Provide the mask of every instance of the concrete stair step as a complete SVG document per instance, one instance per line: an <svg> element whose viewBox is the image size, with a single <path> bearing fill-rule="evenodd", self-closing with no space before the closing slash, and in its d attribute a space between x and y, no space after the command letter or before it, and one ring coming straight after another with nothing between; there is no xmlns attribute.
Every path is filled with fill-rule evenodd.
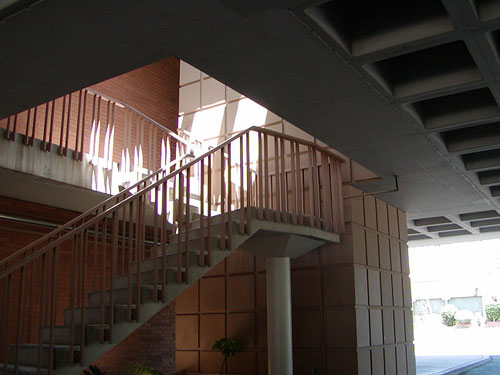
<svg viewBox="0 0 500 375"><path fill-rule="evenodd" d="M154 277L154 271L150 270L141 272L141 285L154 285L153 275ZM177 267L171 266L166 266L166 280L167 284L174 283L176 282ZM128 288L128 275L119 275L114 280L114 285L116 289L124 288ZM157 285L161 285L162 281L162 275L161 264L161 258L157 260ZM130 284L134 288L137 284L137 273L135 272L131 274ZM181 268L182 272L185 268Z"/></svg>
<svg viewBox="0 0 500 375"><path fill-rule="evenodd" d="M70 359L70 345L53 345L52 349L53 355L53 368L59 368L72 365L79 360L79 356L80 346L73 346L73 358ZM21 344L17 355L19 364L29 366L38 366L38 344ZM50 350L50 345L46 344L43 344L41 349L41 367L48 368L49 366ZM11 345L11 352L10 359L13 364L15 360L16 348L15 345Z"/></svg>
<svg viewBox="0 0 500 375"><path fill-rule="evenodd" d="M119 305L128 303L128 295L129 291L127 286L122 288L114 288L114 303ZM153 289L152 285L141 285L141 294L139 303L153 302ZM101 305L101 291L95 291L88 294L89 298L89 306L92 307ZM107 304L109 299L110 290L104 290L104 303ZM136 301L136 292L134 287L131 296L131 303L135 304L139 301Z"/></svg>
<svg viewBox="0 0 500 375"><path fill-rule="evenodd" d="M56 326L54 330L54 344L61 345L70 345L71 333L71 326ZM85 346L99 341L99 336L100 324L85 324ZM73 345L80 345L81 333L81 326L76 324L74 328L73 341ZM50 327L42 327L42 342L47 345L50 341ZM104 324L104 335L106 340L109 328L109 324Z"/></svg>
<svg viewBox="0 0 500 375"><path fill-rule="evenodd" d="M37 366L31 366L19 365L17 370L17 374L20 375L38 375L38 370ZM12 375L16 374L15 369L15 365L13 364L8 364L6 367L6 374L11 375ZM47 368L41 368L40 370L40 374L44 375L49 373ZM0 374L3 374L4 366L3 364L0 364Z"/></svg>
<svg viewBox="0 0 500 375"><path fill-rule="evenodd" d="M100 324L101 308L100 306L91 306L85 308L85 324ZM127 322L127 306L123 304L115 304L114 309L114 323ZM72 310L68 308L64 310L64 325L67 326L71 325L71 318ZM81 321L81 309L75 309L75 318L74 325L80 325ZM109 325L109 306L104 306L104 323ZM135 306L132 306L132 319L134 319L135 313Z"/></svg>

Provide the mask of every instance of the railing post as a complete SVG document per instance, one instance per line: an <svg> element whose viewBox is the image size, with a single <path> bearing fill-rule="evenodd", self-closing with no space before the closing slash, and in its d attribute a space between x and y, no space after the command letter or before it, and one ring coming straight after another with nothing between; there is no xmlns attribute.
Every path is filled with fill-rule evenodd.
<svg viewBox="0 0 500 375"><path fill-rule="evenodd" d="M67 156L68 145L69 139L69 134L71 115L71 110L72 94L69 94L68 97L68 108L67 121L66 130L65 145L63 151L63 155L66 156Z"/></svg>
<svg viewBox="0 0 500 375"><path fill-rule="evenodd" d="M44 315L45 310L44 306L45 298L45 293L46 289L45 285L46 281L47 255L43 253L41 263L41 269L40 292L39 319L38 331L38 335L37 366L37 374L40 374L41 370L42 355L43 335L43 329L46 318Z"/></svg>
<svg viewBox="0 0 500 375"><path fill-rule="evenodd" d="M132 321L131 305L132 303L132 273L134 246L134 201L132 200L129 206L129 226L128 233L129 241L127 261L127 276L128 274L127 281L127 321L130 322Z"/></svg>
<svg viewBox="0 0 500 375"><path fill-rule="evenodd" d="M262 179L263 171L263 163L262 156L263 158L262 141L262 134L257 132L258 140L258 187L257 191L258 207L258 215L259 219L263 219L264 215L263 210L264 204L263 197L264 199L263 188L263 183Z"/></svg>
<svg viewBox="0 0 500 375"><path fill-rule="evenodd" d="M245 208L244 187L244 148L243 137L240 137L240 169L239 167L240 173L240 212L239 233L242 234L245 232L245 211L244 206Z"/></svg>
<svg viewBox="0 0 500 375"><path fill-rule="evenodd" d="M281 138L280 147L281 145L281 199L282 197L281 209L282 221L285 222L286 218L288 195L287 182L286 169L286 165L285 161L286 155L285 142L283 138Z"/></svg>
<svg viewBox="0 0 500 375"><path fill-rule="evenodd" d="M276 206L274 207L276 211L275 214L276 221L281 222L281 192L280 183L279 160L280 160L279 153L279 146L278 137L274 135L275 157L275 188L274 186L275 194L275 198Z"/></svg>
<svg viewBox="0 0 500 375"><path fill-rule="evenodd" d="M221 184L220 188L221 200L221 215L220 213L221 226L220 249L226 249L225 228L225 173L224 169L225 165L224 146L220 149L221 161Z"/></svg>
<svg viewBox="0 0 500 375"><path fill-rule="evenodd" d="M10 129L11 117L10 115L7 119L7 125L6 129L4 133L4 139L6 140L10 140L10 134L11 130Z"/></svg>
<svg viewBox="0 0 500 375"><path fill-rule="evenodd" d="M64 127L64 123L66 107L66 95L63 96L63 101L61 114L60 133L59 146L57 150L57 152L59 155L63 155L63 145Z"/></svg>
<svg viewBox="0 0 500 375"><path fill-rule="evenodd" d="M227 146L228 153L227 170L228 177L227 190L228 199L227 206L227 241L226 248L231 250L232 246L232 221L231 217L232 205L232 189L231 172L232 168L231 161L231 142Z"/></svg>
<svg viewBox="0 0 500 375"><path fill-rule="evenodd" d="M308 183L309 193L309 216L310 226L314 226L315 224L315 206L314 191L315 185L314 187L313 160L312 155L313 149L309 145L308 149L309 167L309 179Z"/></svg>
<svg viewBox="0 0 500 375"><path fill-rule="evenodd" d="M168 188L168 184L165 180L162 185L162 199L161 234L160 239L161 243L162 263L161 270L162 268L161 279L161 299L164 304L166 301L166 250L167 230L166 228L167 220L167 200L168 194L167 190Z"/></svg>
<svg viewBox="0 0 500 375"><path fill-rule="evenodd" d="M296 178L298 197L297 195L298 217L298 223L303 226L303 216L304 212L303 203L305 195L303 184L301 164L300 155L300 147L299 143L296 144L295 161Z"/></svg>
<svg viewBox="0 0 500 375"><path fill-rule="evenodd" d="M190 195L191 194L190 189L190 185L191 175L190 177L191 170L189 166L186 171L186 193L185 216L184 224L185 234L185 247L184 270L184 282L188 284L189 282L189 276L190 258L189 254L190 242Z"/></svg>
<svg viewBox="0 0 500 375"><path fill-rule="evenodd" d="M246 219L246 234L250 235L251 223L251 201L252 197L251 188L252 180L251 182L250 159L250 132L247 132L246 137L246 162L247 168L246 166L247 174L247 196Z"/></svg>
<svg viewBox="0 0 500 375"><path fill-rule="evenodd" d="M105 309L105 286L106 278L107 240L107 218L104 216L102 225L103 229L101 236L102 247L101 250L101 265L100 288L100 314L99 337L99 342L104 344L104 331Z"/></svg>
<svg viewBox="0 0 500 375"><path fill-rule="evenodd" d="M112 215L112 235L111 254L110 259L111 265L110 280L109 285L110 289L109 296L109 321L108 340L111 345L113 342L113 335L114 313L114 281L116 274L116 265L118 246L118 234L119 226L118 217L118 213L116 210Z"/></svg>
<svg viewBox="0 0 500 375"><path fill-rule="evenodd" d="M19 354L21 346L21 336L23 323L22 320L24 303L25 273L25 265L20 270L19 292L18 295L18 309L17 326L16 339L15 360L15 364L14 373L17 373L19 366Z"/></svg>
<svg viewBox="0 0 500 375"><path fill-rule="evenodd" d="M29 136L29 146L31 146L31 148L34 144L36 127L37 117L37 111L38 107L34 107L34 112L32 130L32 134L30 138Z"/></svg>
<svg viewBox="0 0 500 375"><path fill-rule="evenodd" d="M154 198L155 202L154 207L154 212L153 235L153 246L152 251L153 273L152 277L153 283L153 302L157 302L158 296L158 268L157 264L158 252L158 213L159 207L158 203L159 197L159 189L157 185L154 189Z"/></svg>
<svg viewBox="0 0 500 375"><path fill-rule="evenodd" d="M204 206L205 202L204 185L204 158L200 162L200 216L199 220L200 224L199 231L200 240L199 247L200 245L199 258L198 262L200 266L205 266L205 247L204 224Z"/></svg>
<svg viewBox="0 0 500 375"><path fill-rule="evenodd" d="M75 244L75 240L76 239L72 238L70 259L71 257L70 272L70 307L71 311L70 324L70 343L69 358L71 361L73 357L74 341L75 317L75 275L76 267Z"/></svg>
<svg viewBox="0 0 500 375"><path fill-rule="evenodd" d="M54 358L54 351L53 351L55 336L54 338L54 333L56 321L56 311L57 295L58 273L59 250L59 246L56 246L53 251L52 262L52 279L50 311L51 311L50 323L49 352L49 367L48 371L49 375L51 375L53 370Z"/></svg>
<svg viewBox="0 0 500 375"><path fill-rule="evenodd" d="M291 179L292 191L290 200L292 208L292 223L297 225L297 191L296 176L297 170L296 172L295 153L295 144L292 142L290 142L290 153L291 151L290 159L291 175Z"/></svg>
<svg viewBox="0 0 500 375"><path fill-rule="evenodd" d="M320 199L320 188L318 175L317 152L313 147L312 151L313 173L313 182L314 190L313 188L314 206L314 210L316 219L315 222L317 228L321 228L321 222Z"/></svg>
<svg viewBox="0 0 500 375"><path fill-rule="evenodd" d="M3 333L4 331L3 340L4 344L3 351L3 375L7 375L7 366L9 361L10 339L10 331L11 325L10 321L12 310L12 274L9 274L6 281L6 292L3 294L6 295L6 315L4 321L4 326Z"/></svg>
<svg viewBox="0 0 500 375"><path fill-rule="evenodd" d="M328 159L327 155L321 151L321 188L323 204L321 205L323 209L323 229L327 231L332 231L331 220L331 205L330 182Z"/></svg>
<svg viewBox="0 0 500 375"><path fill-rule="evenodd" d="M207 218L207 258L205 262L207 266L211 266L211 261L212 239L211 215L212 195L212 155L210 154L208 155L207 178L207 203L208 207Z"/></svg>
<svg viewBox="0 0 500 375"><path fill-rule="evenodd" d="M84 89L83 109L82 122L81 141L80 145L79 158L78 158L81 162L83 159L84 149L85 129L86 111L87 101L88 91Z"/></svg>
<svg viewBox="0 0 500 375"><path fill-rule="evenodd" d="M270 213L269 211L270 207L269 203L270 197L271 191L270 193L269 178L270 180L269 171L269 166L268 143L268 135L264 133L264 182L265 188L264 211L264 215L266 220L270 220Z"/></svg>
<svg viewBox="0 0 500 375"><path fill-rule="evenodd" d="M178 224L177 239L178 237L177 245L178 243L177 250L177 262L178 266L177 271L177 282L179 285L183 281L181 265L183 264L182 259L182 249L181 247L182 243L181 239L182 239L181 231L182 227L183 219L182 215L183 211L183 189L184 187L183 172L180 172L179 175L178 198L178 209L177 216L178 214L177 220Z"/></svg>
<svg viewBox="0 0 500 375"><path fill-rule="evenodd" d="M82 280L81 284L82 292L81 290L82 299L80 308L81 312L80 331L80 365L83 365L84 361L84 354L86 338L85 322L86 318L86 298L87 300L86 291L87 291L86 284L87 271L88 251L88 229L85 229L82 235L82 259L80 269L82 270L82 274L81 278Z"/></svg>

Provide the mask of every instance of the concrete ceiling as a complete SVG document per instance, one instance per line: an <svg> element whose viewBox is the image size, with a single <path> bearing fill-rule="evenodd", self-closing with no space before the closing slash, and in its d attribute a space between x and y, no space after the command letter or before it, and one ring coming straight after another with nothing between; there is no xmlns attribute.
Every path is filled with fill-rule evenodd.
<svg viewBox="0 0 500 375"><path fill-rule="evenodd" d="M482 211L494 219L500 206L500 61L500 0L445 0L397 1L342 0L307 2L299 0L206 0L194 1L120 0L73 2L61 0L7 2L9 6L0 7L0 82L0 118L171 55L181 58L249 97L342 152L381 176L398 176L400 190L380 197L407 211L413 239L477 238L483 233L500 233L500 226L492 222L474 223L459 216ZM414 220L431 218L431 224L419 225ZM435 225L432 220L440 217L447 219ZM431 228L452 223L456 226Z"/></svg>

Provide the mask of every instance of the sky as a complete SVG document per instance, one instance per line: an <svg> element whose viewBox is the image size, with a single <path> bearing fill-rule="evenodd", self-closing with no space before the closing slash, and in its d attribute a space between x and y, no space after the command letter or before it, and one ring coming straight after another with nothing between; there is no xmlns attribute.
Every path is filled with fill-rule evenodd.
<svg viewBox="0 0 500 375"><path fill-rule="evenodd" d="M478 295L487 296L500 296L500 239L489 240L432 246L416 247L409 248L410 266L410 274L412 285L412 292L413 300L424 298L446 298Z"/></svg>

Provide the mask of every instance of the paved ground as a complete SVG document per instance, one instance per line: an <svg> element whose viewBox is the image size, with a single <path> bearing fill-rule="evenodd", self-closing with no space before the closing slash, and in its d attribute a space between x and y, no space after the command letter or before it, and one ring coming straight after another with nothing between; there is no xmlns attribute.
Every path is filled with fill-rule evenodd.
<svg viewBox="0 0 500 375"><path fill-rule="evenodd" d="M441 324L423 324L415 321L415 350L416 356L459 356L482 355L500 355L500 327L475 327L458 329L453 327L446 327Z"/></svg>
<svg viewBox="0 0 500 375"><path fill-rule="evenodd" d="M454 369L463 368L471 365L485 360L489 358L488 356L481 356L478 355L474 356L421 356L417 357L417 375L425 375L438 374L444 371L451 371Z"/></svg>
<svg viewBox="0 0 500 375"><path fill-rule="evenodd" d="M427 375L439 373L441 371L474 361L479 359L483 356L499 356L500 354L500 327L491 328L481 327L474 327L463 329L459 329L452 327L445 327L439 321L422 323L417 320L415 322L415 351L417 358L417 375ZM475 370L483 372L472 372L473 370L465 373L468 375L500 375L500 365L498 357L493 362L481 366Z"/></svg>
<svg viewBox="0 0 500 375"><path fill-rule="evenodd" d="M490 361L483 365L463 373L460 375L495 375L500 374L500 357L496 356L498 357L493 357Z"/></svg>

